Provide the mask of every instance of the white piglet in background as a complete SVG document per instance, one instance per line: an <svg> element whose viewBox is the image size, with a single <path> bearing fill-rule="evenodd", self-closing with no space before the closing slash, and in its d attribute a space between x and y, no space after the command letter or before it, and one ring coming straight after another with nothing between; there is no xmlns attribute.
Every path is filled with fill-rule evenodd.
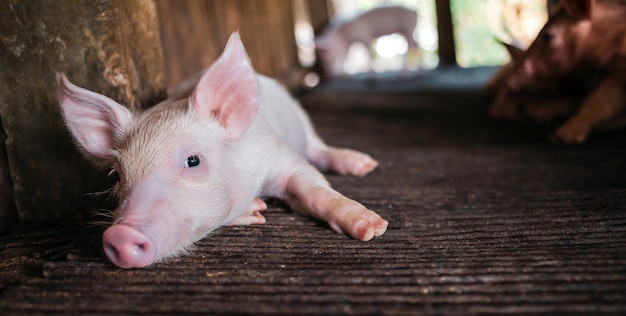
<svg viewBox="0 0 626 316"><path fill-rule="evenodd" d="M327 76L335 77L344 75L344 63L350 47L354 43L361 43L370 51L370 72L374 57L371 51L374 40L382 36L398 33L406 39L409 51L404 61L404 71L408 66L408 54L417 51L418 45L413 36L417 21L417 13L413 10L400 6L382 6L367 11L349 20L331 25L315 40L316 49L322 65Z"/></svg>
<svg viewBox="0 0 626 316"><path fill-rule="evenodd" d="M88 157L113 168L120 175L115 190L119 200L112 225L103 234L104 251L112 263L123 268L144 267L168 257L185 253L196 241L223 225L263 224L266 219L259 213L267 207L261 197L283 198L293 209L327 222L333 230L364 241L383 234L389 224L373 211L333 190L323 176L307 159L320 169L329 169L341 174L364 176L378 165L369 155L351 150L328 147L316 134L306 113L284 88L274 81L254 72L238 34L234 32L221 56L201 77L190 97L177 101L167 100L141 113L134 113L107 97L73 85L62 75L58 76L63 116L75 140Z"/></svg>

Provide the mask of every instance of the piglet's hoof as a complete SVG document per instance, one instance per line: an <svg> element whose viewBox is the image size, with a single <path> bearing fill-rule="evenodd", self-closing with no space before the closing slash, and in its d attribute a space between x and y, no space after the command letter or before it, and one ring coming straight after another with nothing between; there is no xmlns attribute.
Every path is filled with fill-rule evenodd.
<svg viewBox="0 0 626 316"><path fill-rule="evenodd" d="M588 137L590 129L588 126L574 122L568 122L563 126L556 131L554 140L570 144L577 143L584 143Z"/></svg>
<svg viewBox="0 0 626 316"><path fill-rule="evenodd" d="M326 153L330 162L330 168L341 175L345 175L364 176L373 170L378 166L378 162L367 154L350 149L330 148Z"/></svg>
<svg viewBox="0 0 626 316"><path fill-rule="evenodd" d="M328 222L332 229L339 233L345 233L358 240L364 241L368 241L375 237L381 236L385 233L388 226L388 222L376 213L368 209L359 203L343 196L329 201L329 208L333 210L333 214Z"/></svg>

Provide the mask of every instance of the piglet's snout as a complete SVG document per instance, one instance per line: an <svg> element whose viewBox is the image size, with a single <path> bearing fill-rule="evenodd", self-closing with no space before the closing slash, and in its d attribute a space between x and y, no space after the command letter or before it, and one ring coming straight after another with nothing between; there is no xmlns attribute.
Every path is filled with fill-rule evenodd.
<svg viewBox="0 0 626 316"><path fill-rule="evenodd" d="M103 244L104 250L109 260L117 266L123 268L139 268L147 266L154 262L156 255L156 246L148 237L139 231L129 226L121 224L117 224L108 228L103 235Z"/></svg>

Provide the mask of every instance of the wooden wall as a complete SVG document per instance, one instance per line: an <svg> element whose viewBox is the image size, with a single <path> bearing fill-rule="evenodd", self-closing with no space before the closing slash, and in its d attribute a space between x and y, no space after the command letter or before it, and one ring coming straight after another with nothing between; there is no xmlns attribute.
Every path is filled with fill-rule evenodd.
<svg viewBox="0 0 626 316"><path fill-rule="evenodd" d="M105 191L112 183L106 177L107 170L98 170L79 154L61 121L54 72L63 72L76 84L108 96L132 108L146 107L161 99L184 78L211 64L221 52L230 33L238 29L257 71L287 81L298 68L291 0L215 0L211 1L143 0L0 0L0 119L2 130L0 137L0 233L19 221L86 220L96 209L114 207L114 200L106 204L107 194L95 197L84 194Z"/></svg>
<svg viewBox="0 0 626 316"><path fill-rule="evenodd" d="M74 83L107 95L135 109L164 96L163 59L154 3L150 1L127 1L49 0L37 1L8 0L0 2L0 116L5 137L4 144L8 169L1 172L10 174L15 210L1 210L5 214L16 211L20 221L47 221L84 219L87 215L86 209L104 205L105 196L95 199L84 194L107 190L106 172L98 171L79 155L62 123L57 100L55 72L66 73Z"/></svg>
<svg viewBox="0 0 626 316"><path fill-rule="evenodd" d="M210 65L221 53L231 33L239 30L243 42L257 72L276 78L287 84L291 77L298 67L297 50L294 35L293 0L224 0L198 1L156 0L162 31L163 46L166 59L167 89L170 93L181 80L193 75L201 69Z"/></svg>
<svg viewBox="0 0 626 316"><path fill-rule="evenodd" d="M8 228L18 220L18 216L13 199L13 186L9 171L6 149L5 142L6 139L0 121L0 233Z"/></svg>

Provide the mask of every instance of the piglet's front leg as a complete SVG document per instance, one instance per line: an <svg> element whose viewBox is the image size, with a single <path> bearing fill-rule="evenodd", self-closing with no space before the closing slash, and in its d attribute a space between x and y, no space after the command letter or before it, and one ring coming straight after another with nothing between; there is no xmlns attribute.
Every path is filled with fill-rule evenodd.
<svg viewBox="0 0 626 316"><path fill-rule="evenodd" d="M367 241L384 233L388 227L388 222L375 213L359 203L344 196L330 187L321 174L311 166L305 166L289 177L286 188L287 192L286 200L294 210L303 212L328 223L332 229L339 233L345 233L358 240Z"/></svg>
<svg viewBox="0 0 626 316"><path fill-rule="evenodd" d="M537 121L542 122L549 121L556 118L571 115L576 105L576 98L572 97L563 96L561 97L550 98L546 99L542 97L535 97L529 100L528 101L525 107L525 113L532 117Z"/></svg>
<svg viewBox="0 0 626 316"><path fill-rule="evenodd" d="M587 137L592 128L598 124L614 118L621 113L624 109L626 98L619 84L611 78L607 78L584 100L579 111L568 121L555 132L558 139L567 143L583 143Z"/></svg>

